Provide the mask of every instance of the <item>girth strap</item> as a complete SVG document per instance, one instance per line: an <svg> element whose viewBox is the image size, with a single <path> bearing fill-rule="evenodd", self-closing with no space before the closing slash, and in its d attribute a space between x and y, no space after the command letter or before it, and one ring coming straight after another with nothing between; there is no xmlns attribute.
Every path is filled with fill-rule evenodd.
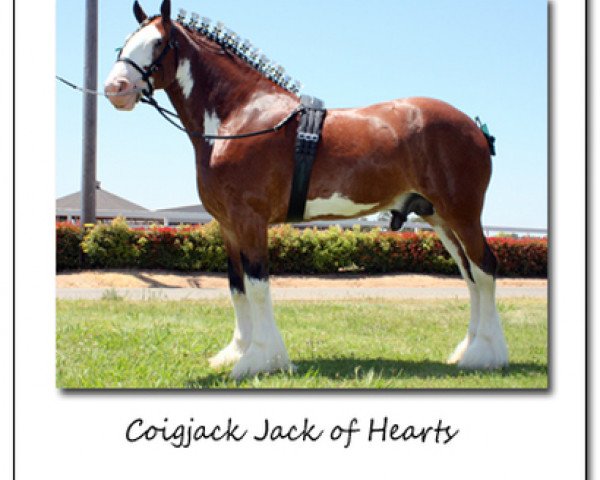
<svg viewBox="0 0 600 480"><path fill-rule="evenodd" d="M298 130L296 139L294 156L295 164L288 210L286 222L300 222L304 220L304 214L312 168L320 139L322 126L326 113L322 100L302 94L300 100L302 107Z"/></svg>

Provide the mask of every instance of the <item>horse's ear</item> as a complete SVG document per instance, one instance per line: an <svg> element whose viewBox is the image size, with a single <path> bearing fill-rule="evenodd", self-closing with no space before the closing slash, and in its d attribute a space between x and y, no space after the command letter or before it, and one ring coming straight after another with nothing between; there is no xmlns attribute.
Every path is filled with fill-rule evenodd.
<svg viewBox="0 0 600 480"><path fill-rule="evenodd" d="M133 10L135 17L139 24L143 23L148 17L139 4L137 0L136 0L133 6Z"/></svg>
<svg viewBox="0 0 600 480"><path fill-rule="evenodd" d="M161 16L164 22L168 21L170 20L171 12L171 4L170 0L163 0L160 11L161 11Z"/></svg>

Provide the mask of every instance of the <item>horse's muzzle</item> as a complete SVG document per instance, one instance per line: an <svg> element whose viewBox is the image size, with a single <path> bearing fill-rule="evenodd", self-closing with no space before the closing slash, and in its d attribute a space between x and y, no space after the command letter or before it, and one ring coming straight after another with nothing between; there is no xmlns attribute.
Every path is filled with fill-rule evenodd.
<svg viewBox="0 0 600 480"><path fill-rule="evenodd" d="M105 86L104 91L112 105L118 110L131 111L140 99L141 95L137 89L127 79L119 78L106 83Z"/></svg>

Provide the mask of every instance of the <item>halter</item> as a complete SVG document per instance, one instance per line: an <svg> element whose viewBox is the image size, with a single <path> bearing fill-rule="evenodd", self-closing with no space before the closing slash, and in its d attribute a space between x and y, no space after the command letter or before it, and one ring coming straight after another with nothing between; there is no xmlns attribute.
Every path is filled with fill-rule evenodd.
<svg viewBox="0 0 600 480"><path fill-rule="evenodd" d="M149 88L142 90L142 94L149 99L151 99L155 89L150 81L151 76L162 67L162 61L171 49L173 49L175 53L175 65L178 64L178 47L177 42L173 40L173 33L174 27L172 27L169 35L169 39L167 43L155 60L145 69L141 67L134 61L127 57L122 57L122 48L119 52L116 62L123 62L131 66L141 74L141 78Z"/></svg>

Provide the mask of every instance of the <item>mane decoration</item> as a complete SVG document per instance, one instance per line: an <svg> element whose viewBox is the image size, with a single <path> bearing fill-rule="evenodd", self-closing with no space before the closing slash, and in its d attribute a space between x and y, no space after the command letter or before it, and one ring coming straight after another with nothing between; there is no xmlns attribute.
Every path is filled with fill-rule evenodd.
<svg viewBox="0 0 600 480"><path fill-rule="evenodd" d="M189 20L186 19L186 11L181 8L175 20L185 28L192 30L215 42L224 49L234 54L271 81L288 91L297 95L302 89L302 83L291 78L285 71L283 67L269 60L259 49L254 47L248 39L243 40L234 32L228 28L221 22L217 22L216 25L211 25L211 20L196 13L192 13Z"/></svg>

